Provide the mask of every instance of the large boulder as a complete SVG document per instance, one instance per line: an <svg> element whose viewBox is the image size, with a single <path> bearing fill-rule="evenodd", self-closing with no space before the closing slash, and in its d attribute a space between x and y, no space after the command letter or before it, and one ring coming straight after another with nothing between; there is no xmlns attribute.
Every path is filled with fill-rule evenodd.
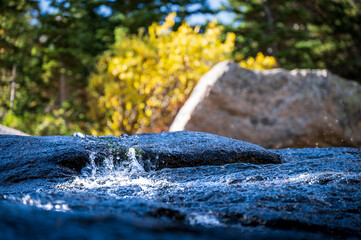
<svg viewBox="0 0 361 240"><path fill-rule="evenodd" d="M225 61L218 64L202 77L189 98L176 117L170 129L172 131L186 130L207 132L251 142L267 148L348 146L361 147L361 87L358 83L343 79L325 70L298 70L288 71L281 69L276 69L261 71L253 71L240 68L237 64Z"/></svg>

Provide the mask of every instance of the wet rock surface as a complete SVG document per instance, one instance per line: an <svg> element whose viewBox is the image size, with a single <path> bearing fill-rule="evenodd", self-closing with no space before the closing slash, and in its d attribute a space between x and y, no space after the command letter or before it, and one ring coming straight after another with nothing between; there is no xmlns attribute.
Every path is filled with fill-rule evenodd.
<svg viewBox="0 0 361 240"><path fill-rule="evenodd" d="M42 178L0 183L0 239L62 239L66 238L89 239L108 239L112 238L143 239L271 239L279 238L306 239L361 239L361 221L361 150L353 148L315 148L270 150L266 151L280 157L284 162L277 164L257 164L246 162L240 162L221 165L206 165L159 169L146 171L141 163L145 160L137 158L136 146L148 146L156 143L152 135L145 135L143 142L131 136L124 136L133 150L127 152L128 162L117 161L117 152L113 150L102 151L104 143L116 138L104 137L101 141L85 137L67 137L64 141L71 141L71 148L76 149L79 143L89 155L89 162L76 174L71 177L63 177L47 179ZM37 162L27 163L28 167ZM14 171L14 175L21 174Z"/></svg>
<svg viewBox="0 0 361 240"><path fill-rule="evenodd" d="M159 134L143 134L135 135L124 138L125 142L133 142L132 147L140 149L143 160L148 160L154 164L156 169L167 167L191 167L205 165L223 165L228 163L243 162L258 164L277 163L281 163L281 159L279 155L253 144L207 133L182 131L184 132L166 132Z"/></svg>
<svg viewBox="0 0 361 240"><path fill-rule="evenodd" d="M254 143L266 148L288 148L345 146L361 148L361 85L356 82L348 81L325 70L297 70L287 71L283 69L276 69L260 71L253 71L241 68L235 63L225 61L218 64L202 77L189 98L177 115L170 129L172 131L186 130L207 132Z"/></svg>
<svg viewBox="0 0 361 240"><path fill-rule="evenodd" d="M52 136L36 137L26 136L4 135L0 135L0 183L14 183L34 179L49 179L67 177L75 175L88 163L88 154L84 146L72 136Z"/></svg>
<svg viewBox="0 0 361 240"><path fill-rule="evenodd" d="M93 161L100 165L106 156L112 155L114 161L128 161L128 150L133 148L141 166L147 170L159 169L167 167L185 167L205 165L220 165L234 162L267 163L280 163L281 159L279 155L253 144L248 143L211 134L195 132L166 132L159 134L142 134L117 138L112 136L104 137L82 136L48 136L40 137L0 135L0 183L15 182L38 178L49 179L76 176L89 162L90 152L95 151L99 153Z"/></svg>

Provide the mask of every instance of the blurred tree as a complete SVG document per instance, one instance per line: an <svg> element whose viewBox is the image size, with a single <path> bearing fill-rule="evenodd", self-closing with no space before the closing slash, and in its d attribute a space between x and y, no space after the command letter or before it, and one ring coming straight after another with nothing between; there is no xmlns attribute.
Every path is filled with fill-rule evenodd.
<svg viewBox="0 0 361 240"><path fill-rule="evenodd" d="M4 124L15 127L32 134L42 134L69 133L75 129L87 129L85 115L88 109L86 88L89 74L93 69L98 56L114 42L114 31L116 27L121 26L127 28L129 32L137 32L139 27L148 27L154 21L158 22L171 11L177 11L182 18L195 11L206 11L208 7L203 0L181 0L177 1L151 0L114 1L110 0L51 0L48 10L40 11L38 1L14 0L0 0L0 121ZM196 6L189 9L189 5Z"/></svg>
<svg viewBox="0 0 361 240"><path fill-rule="evenodd" d="M350 79L357 79L361 82L361 63L360 59L361 53L361 6L360 1L348 0L311 0L307 1L295 0L229 0L228 10L236 12L239 25L230 27L229 31L237 32L235 58L241 58L249 56L255 56L258 51L275 56L280 66L288 69L299 68L326 68L337 74Z"/></svg>
<svg viewBox="0 0 361 240"><path fill-rule="evenodd" d="M139 28L143 26L146 30L153 22L159 22L167 15L172 12L176 12L178 20L175 24L177 28L185 19L185 17L195 13L209 13L213 12L210 8L207 0L126 0L122 1L103 1L104 5L108 6L112 11L113 21L119 26L127 27L130 33L137 33Z"/></svg>
<svg viewBox="0 0 361 240"><path fill-rule="evenodd" d="M13 0L0 1L0 122L32 134L65 134L81 130L87 132L88 128L86 114L89 110L89 96L85 89L88 84L88 77L93 70L99 56L101 56L100 62L114 56L101 53L116 42L120 43L125 39L129 39L128 35L114 34L123 31L129 34L136 33L141 29L140 40L147 35L144 29L148 29L152 22L160 23L169 12L177 12L179 16L174 23L175 32L179 28L184 29L182 22L187 15L197 12L211 12L206 0L127 0L123 1L101 0L51 0L50 5L51 11L41 12L38 6L39 1ZM262 66L249 60L248 65L257 68ZM177 70L187 71L187 68ZM150 114L147 110L146 116Z"/></svg>
<svg viewBox="0 0 361 240"><path fill-rule="evenodd" d="M9 1L0 1L0 121L8 114L14 115L23 113L24 108L31 110L34 105L35 100L40 96L32 93L37 92L38 88L32 89L39 79L39 68L35 67L38 65L38 59L32 57L32 50L35 44L34 26L29 22L34 18L33 14L37 9L38 6L36 2L22 0L18 1L7 0Z"/></svg>
<svg viewBox="0 0 361 240"><path fill-rule="evenodd" d="M330 1L324 0L314 0L312 5L309 1L306 6L313 16L311 23L316 29L314 30L315 34L322 42L322 47L320 50L326 67L337 74L350 79L355 79L361 82L361 1L357 0L334 0Z"/></svg>
<svg viewBox="0 0 361 240"><path fill-rule="evenodd" d="M180 13L182 18L196 10L189 11L187 6L192 5L197 5L197 11L206 11L208 8L204 0L183 0L175 1L155 0L109 1L105 0L101 1L97 0L52 0L50 6L57 11L41 15L38 19L40 23L40 39L43 45L44 67L44 80L59 89L58 98L58 107L67 99L68 91L84 89L86 85L86 79L96 60L96 56L107 48L114 40L113 33L115 28L119 26L127 28L130 33L137 32L139 27L148 27L153 21L158 22L173 9Z"/></svg>
<svg viewBox="0 0 361 240"><path fill-rule="evenodd" d="M173 30L175 14L170 14L162 25L155 23L150 26L146 35L142 27L137 35L126 35L126 31L122 28L117 29L115 45L100 58L97 67L97 72L91 76L89 90L92 98L89 102L91 107L90 115L94 122L93 134L110 134L119 135L123 133L131 133L167 130L177 111L187 98L198 80L205 73L216 63L229 57L233 49L234 41L234 34L228 34L226 41L222 42L220 38L222 31L222 27L211 23L203 34L199 33L200 27L192 28L185 22L177 30Z"/></svg>
<svg viewBox="0 0 361 240"><path fill-rule="evenodd" d="M192 28L184 22L178 29L174 28L176 13L171 13L162 24L153 23L148 29L147 34L142 27L137 34L128 34L126 29L118 28L116 32L115 43L99 60L97 66L97 72L91 75L88 90L92 97L89 102L90 108L89 116L93 121L92 128L92 134L112 134L118 136L122 133L132 134L142 132L158 132L167 130L179 109L184 103L200 78L215 64L230 57L234 46L234 33L228 33L224 41L220 40L223 28L211 22L202 34L199 26ZM251 57L240 62L241 66L252 69L264 69L274 67L276 63L274 58L259 53L255 59Z"/></svg>
<svg viewBox="0 0 361 240"><path fill-rule="evenodd" d="M43 58L42 75L47 90L50 106L46 109L54 111L53 115L63 119L62 123L66 124L71 131L71 123L77 122L78 126L86 131L85 117L88 110L86 87L89 74L92 70L99 54L103 52L114 40L113 34L116 27L121 26L129 32L135 32L140 26L147 27L154 21L160 21L170 10L175 8L184 15L190 13L186 6L190 4L204 3L204 0L163 1L156 0L130 1L88 0L52 0L50 6L54 9L51 13L47 12L38 17L39 25L39 39L42 46L40 50ZM200 9L207 9L207 5L198 4ZM59 107L64 107L63 111L56 111Z"/></svg>
<svg viewBox="0 0 361 240"><path fill-rule="evenodd" d="M58 119L62 118L61 122L67 125L71 131L71 122L76 122L84 127L84 117L87 110L86 95L87 78L96 61L96 56L102 52L107 46L111 38L113 29L107 25L108 19L95 10L101 5L101 1L85 1L75 0L59 1L53 0L50 6L55 10L51 13L47 13L43 14L38 17L39 24L38 29L39 42L41 46L39 50L42 57L42 78L44 82L48 100L48 105L45 113L50 113ZM62 107L65 108L61 111L55 110ZM54 122L48 121L50 125ZM42 129L48 129L46 126Z"/></svg>

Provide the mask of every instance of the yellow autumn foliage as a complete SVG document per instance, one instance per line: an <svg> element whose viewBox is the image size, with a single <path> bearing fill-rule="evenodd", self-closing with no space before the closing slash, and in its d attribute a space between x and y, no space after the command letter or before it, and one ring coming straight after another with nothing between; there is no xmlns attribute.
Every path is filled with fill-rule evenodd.
<svg viewBox="0 0 361 240"><path fill-rule="evenodd" d="M190 94L198 80L216 63L230 58L234 45L235 34L229 33L224 42L220 41L223 28L214 22L210 22L204 33L200 33L200 27L191 28L187 23L183 23L177 30L173 30L175 13L171 13L161 25L155 23L150 26L146 35L141 28L137 35L128 35L120 29L116 32L116 42L111 50L105 53L97 63L97 72L91 75L88 90L91 96L90 101L90 117L94 122L91 130L93 135L106 135L111 134L117 136L123 133L132 134L142 132L158 132L167 129L179 109L184 103Z"/></svg>
<svg viewBox="0 0 361 240"><path fill-rule="evenodd" d="M240 62L240 66L243 68L251 69L256 70L261 70L274 68L277 64L276 59L272 56L265 56L260 52L259 52L256 57L257 58L250 57L245 60L243 60Z"/></svg>

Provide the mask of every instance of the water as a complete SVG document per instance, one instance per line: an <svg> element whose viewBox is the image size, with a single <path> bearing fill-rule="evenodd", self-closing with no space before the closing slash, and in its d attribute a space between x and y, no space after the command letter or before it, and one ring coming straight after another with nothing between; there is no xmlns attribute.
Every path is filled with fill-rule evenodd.
<svg viewBox="0 0 361 240"><path fill-rule="evenodd" d="M103 239L124 237L135 239L210 239L214 238L237 239L241 236L245 238L291 237L296 239L309 238L357 239L361 237L361 150L348 148L314 149L285 149L275 151L281 154L285 162L281 164L256 165L248 163L236 163L219 166L206 166L162 169L158 171L146 171L142 165L142 159L137 159L135 149L129 147L127 155L129 162L120 162L108 153L101 164L94 161L99 153L95 151L91 153L90 163L82 170L80 175L64 181L46 185L34 189L30 185L18 192L1 192L0 197L0 217L7 220L0 221L2 239L21 238L26 239L30 238L29 232L38 239L70 237Z"/></svg>

